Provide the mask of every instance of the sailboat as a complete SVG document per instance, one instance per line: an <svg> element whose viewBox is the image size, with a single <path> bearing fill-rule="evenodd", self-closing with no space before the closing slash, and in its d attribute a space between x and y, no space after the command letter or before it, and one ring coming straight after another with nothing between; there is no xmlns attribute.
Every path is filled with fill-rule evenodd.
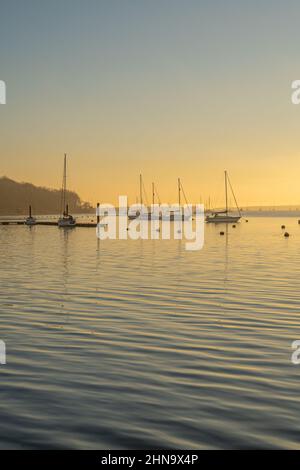
<svg viewBox="0 0 300 470"><path fill-rule="evenodd" d="M32 216L32 209L30 204L29 209L29 214L24 223L25 223L25 225L31 226L36 225L37 222L35 217Z"/></svg>
<svg viewBox="0 0 300 470"><path fill-rule="evenodd" d="M170 211L170 220L172 221L176 221L183 220L181 221L189 220L192 216L192 212L188 213L190 214L185 214L181 205L181 194L182 192L185 199L186 204L188 204L182 184L180 178L178 178L178 209Z"/></svg>
<svg viewBox="0 0 300 470"><path fill-rule="evenodd" d="M76 221L73 217L73 216L69 214L69 212L67 200L67 182L66 184L67 178L67 156L65 153L64 158L64 169L63 173L62 194L62 208L63 212L61 217L59 218L58 222L58 226L61 227L75 227L76 225Z"/></svg>
<svg viewBox="0 0 300 470"><path fill-rule="evenodd" d="M225 179L225 210L219 211L212 211L206 218L206 222L211 223L234 223L239 221L241 217L241 213L237 203L237 201L232 188L226 169L224 173ZM238 215L229 215L228 200L228 182L235 202L238 213Z"/></svg>
<svg viewBox="0 0 300 470"><path fill-rule="evenodd" d="M162 216L161 212L157 212L155 206L155 195L157 198L159 206L161 205L160 197L159 196L154 182L152 182L152 205L151 212L148 212L148 220L162 220ZM146 213L146 217L147 219L147 215Z"/></svg>
<svg viewBox="0 0 300 470"><path fill-rule="evenodd" d="M149 210L145 208L143 208L143 192L144 186L143 181L142 174L140 174L139 182L140 188L140 199L139 204L137 203L135 207L135 208L139 206L140 204L140 209L136 210L136 209L132 212L128 211L128 217L131 221L137 218L140 218L144 220L148 220L151 219L151 212L147 211Z"/></svg>

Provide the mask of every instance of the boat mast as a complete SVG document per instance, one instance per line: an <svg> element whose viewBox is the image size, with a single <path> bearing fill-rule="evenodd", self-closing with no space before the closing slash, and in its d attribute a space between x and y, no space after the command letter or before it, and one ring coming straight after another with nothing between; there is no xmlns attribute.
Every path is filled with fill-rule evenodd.
<svg viewBox="0 0 300 470"><path fill-rule="evenodd" d="M63 215L67 215L66 206L66 181L67 175L66 177L67 167L67 163L66 158L67 160L67 156L68 155L64 154L64 163L63 180L63 190L62 188L63 194Z"/></svg>
<svg viewBox="0 0 300 470"><path fill-rule="evenodd" d="M142 207L143 204L143 196L142 181L142 174L140 174L140 203Z"/></svg>
<svg viewBox="0 0 300 470"><path fill-rule="evenodd" d="M227 186L227 172L225 169L225 192L226 208L226 216L228 213L228 201Z"/></svg>
<svg viewBox="0 0 300 470"><path fill-rule="evenodd" d="M153 207L155 203L155 189L154 182L152 182L152 203Z"/></svg>
<svg viewBox="0 0 300 470"><path fill-rule="evenodd" d="M181 201L181 185L180 178L178 178L178 197L179 207L180 209Z"/></svg>
<svg viewBox="0 0 300 470"><path fill-rule="evenodd" d="M230 179L227 174L227 179L232 193L236 206L236 207L238 211L239 216L241 217L241 212L238 204L237 201L235 194L232 187Z"/></svg>

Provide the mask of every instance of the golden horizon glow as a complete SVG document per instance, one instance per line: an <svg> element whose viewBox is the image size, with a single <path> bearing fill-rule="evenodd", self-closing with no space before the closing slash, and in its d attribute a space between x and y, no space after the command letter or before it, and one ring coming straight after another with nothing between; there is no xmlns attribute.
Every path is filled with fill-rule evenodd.
<svg viewBox="0 0 300 470"><path fill-rule="evenodd" d="M297 65L299 31L297 19L300 8L296 3L289 9L276 3L271 8L254 3L246 6L232 0L226 4L188 1L184 3L174 0L171 9L169 2L121 2L117 7L101 1L93 3L88 9L83 3L66 0L42 6L30 1L25 5L5 5L2 12L4 41L0 42L1 62L1 77L7 84L7 104L0 108L1 137L0 142L1 174L18 181L27 181L40 186L59 188L61 184L63 154L67 152L69 159L68 188L76 191L82 199L94 204L98 201L116 204L119 195L127 195L133 203L139 191L139 175L141 171L150 198L151 181L155 181L162 201L174 203L177 199L177 177L181 177L189 202L211 201L213 205L223 205L223 170L228 169L240 206L265 205L300 205L300 144L299 139L300 107L291 104L291 82L300 75ZM283 22L288 26L283 30L279 27Z"/></svg>

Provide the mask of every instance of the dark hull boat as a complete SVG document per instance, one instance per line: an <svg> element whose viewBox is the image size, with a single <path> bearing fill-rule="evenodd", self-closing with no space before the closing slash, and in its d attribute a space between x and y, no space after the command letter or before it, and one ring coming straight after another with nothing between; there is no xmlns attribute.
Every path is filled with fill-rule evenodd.
<svg viewBox="0 0 300 470"><path fill-rule="evenodd" d="M24 223L28 226L32 226L36 225L37 222L35 217L32 216L32 212L31 205L29 207L29 214Z"/></svg>
<svg viewBox="0 0 300 470"><path fill-rule="evenodd" d="M64 170L63 174L62 193L62 203L63 213L61 217L59 218L58 222L58 226L62 228L72 228L76 226L76 220L73 216L69 214L69 210L67 202L67 186L66 182L67 174L67 157L65 153L64 158Z"/></svg>
<svg viewBox="0 0 300 470"><path fill-rule="evenodd" d="M212 211L212 213L208 215L207 215L206 219L205 219L207 223L234 223L238 222L241 218L241 213L236 200L232 187L228 178L228 175L226 170L225 173L225 200L226 206L225 210L219 211ZM238 214L236 215L231 215L229 214L228 203L228 181L232 192L236 206Z"/></svg>

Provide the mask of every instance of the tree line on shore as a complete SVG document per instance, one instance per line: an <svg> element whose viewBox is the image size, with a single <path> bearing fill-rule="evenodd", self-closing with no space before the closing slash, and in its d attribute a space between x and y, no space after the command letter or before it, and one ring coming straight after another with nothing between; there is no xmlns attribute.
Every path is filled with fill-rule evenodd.
<svg viewBox="0 0 300 470"><path fill-rule="evenodd" d="M26 215L30 204L35 215L48 214L58 214L61 210L61 190L39 187L29 183L17 182L4 176L0 178L0 215ZM94 210L90 203L81 201L81 200L78 194L72 191L67 191L67 198L69 206L69 210L73 213L93 212Z"/></svg>

